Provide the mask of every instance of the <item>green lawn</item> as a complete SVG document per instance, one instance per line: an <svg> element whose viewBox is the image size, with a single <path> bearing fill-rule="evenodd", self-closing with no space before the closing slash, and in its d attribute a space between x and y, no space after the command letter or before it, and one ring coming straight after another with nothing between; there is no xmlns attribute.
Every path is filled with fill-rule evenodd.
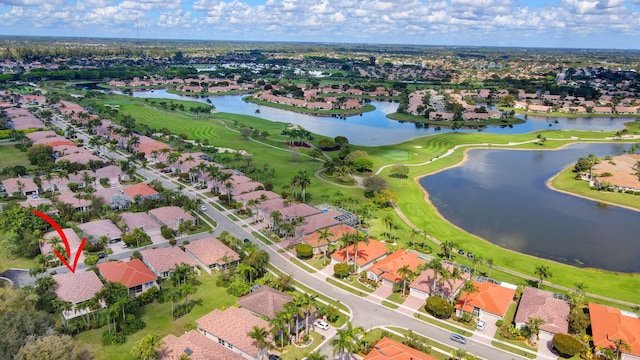
<svg viewBox="0 0 640 360"><path fill-rule="evenodd" d="M0 170L1 170L7 167L12 167L17 165L21 165L29 169L31 165L27 157L27 153L23 152L18 149L13 145L1 144L0 147Z"/></svg>
<svg viewBox="0 0 640 360"><path fill-rule="evenodd" d="M125 344L105 347L99 343L103 332L107 327L84 332L74 338L90 348L96 360L103 359L107 360L132 359L130 352L135 343L143 336L150 333L163 337L169 334L179 336L184 333L185 327L199 318L216 309L232 306L236 301L236 297L227 294L225 288L215 287L216 275L211 276L206 274L196 277L201 283L195 295L190 295L190 299L197 299L201 301L190 313L172 322L170 318L171 303L153 303L142 307L142 318L146 324L146 329L129 336Z"/></svg>
<svg viewBox="0 0 640 360"><path fill-rule="evenodd" d="M284 350L281 355L283 360L296 360L301 359L308 354L314 351L317 346L324 340L324 336L314 331L311 331L310 334L313 339L313 343L306 347L297 347L292 345L286 346Z"/></svg>

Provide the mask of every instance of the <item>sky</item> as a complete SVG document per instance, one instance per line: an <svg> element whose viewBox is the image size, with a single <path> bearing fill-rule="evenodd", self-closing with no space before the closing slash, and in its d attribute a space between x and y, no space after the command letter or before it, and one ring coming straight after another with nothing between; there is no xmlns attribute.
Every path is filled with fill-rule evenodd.
<svg viewBox="0 0 640 360"><path fill-rule="evenodd" d="M640 49L640 0L173 0L0 0L0 35L55 36L156 39L176 39L321 42L480 46Z"/></svg>

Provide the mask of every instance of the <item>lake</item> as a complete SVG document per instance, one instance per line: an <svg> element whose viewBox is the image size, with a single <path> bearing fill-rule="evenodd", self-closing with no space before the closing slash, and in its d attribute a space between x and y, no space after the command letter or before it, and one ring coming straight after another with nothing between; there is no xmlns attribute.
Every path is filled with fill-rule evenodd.
<svg viewBox="0 0 640 360"><path fill-rule="evenodd" d="M432 202L445 219L468 232L481 237L497 245L520 252L569 264L625 272L640 272L640 213L614 206L601 206L596 202L553 191L546 186L545 182L559 171L576 162L578 158L592 153L600 157L619 154L630 145L618 144L573 144L564 149L555 151L488 150L484 149L470 150L467 163L420 179L420 183L428 193Z"/></svg>
<svg viewBox="0 0 640 360"><path fill-rule="evenodd" d="M241 99L247 95L238 95L216 96L197 98L171 94L163 90L134 92L133 96L143 98L160 98L198 101L206 103L208 98L218 111L255 116L268 120L299 125L314 133L329 137L346 136L352 144L368 146L380 146L400 143L417 137L452 131L445 128L437 131L434 127L424 128L413 123L401 122L389 119L385 116L396 111L399 104L391 102L375 101L370 102L377 109L373 111L343 119L332 117L313 116L246 102ZM526 123L514 125L510 127L489 126L481 131L488 133L505 134L517 134L549 129L580 130L594 130L613 131L623 129L623 123L636 120L632 118L595 117L583 118L553 118L528 115ZM457 132L476 132L479 130L464 129Z"/></svg>

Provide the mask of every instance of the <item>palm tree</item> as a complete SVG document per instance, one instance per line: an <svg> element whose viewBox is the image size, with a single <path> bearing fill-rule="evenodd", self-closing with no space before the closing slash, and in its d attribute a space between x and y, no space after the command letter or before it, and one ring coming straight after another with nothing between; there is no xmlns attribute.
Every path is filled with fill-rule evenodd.
<svg viewBox="0 0 640 360"><path fill-rule="evenodd" d="M133 149L138 147L140 144L140 139L139 137L134 135L135 136L130 137L127 142L127 149L129 152L133 152Z"/></svg>
<svg viewBox="0 0 640 360"><path fill-rule="evenodd" d="M615 347L616 355L616 359L619 360L621 355L621 352L627 352L631 350L631 346L624 340L622 339L618 339L614 340L610 339L608 340L612 341Z"/></svg>
<svg viewBox="0 0 640 360"><path fill-rule="evenodd" d="M451 241L444 241L440 245L444 255L450 260L453 249L454 248L458 247L458 246L455 242Z"/></svg>
<svg viewBox="0 0 640 360"><path fill-rule="evenodd" d="M311 180L307 171L305 170L303 171L299 171L297 175L298 179L297 184L301 189L302 193L302 201L306 203L306 188L311 184Z"/></svg>
<svg viewBox="0 0 640 360"><path fill-rule="evenodd" d="M485 263L488 267L489 271L488 272L488 277L490 278L491 271L493 266L494 266L494 260L491 258L487 258L486 260L485 258Z"/></svg>
<svg viewBox="0 0 640 360"><path fill-rule="evenodd" d="M287 319L283 316L284 312L281 312L276 314L274 318L270 320L269 324L271 327L271 333L275 341L278 336L280 339L280 345L281 351L284 347L284 335L288 328L288 324Z"/></svg>
<svg viewBox="0 0 640 360"><path fill-rule="evenodd" d="M350 359L352 353L358 350L359 343L358 338L359 335L364 332L363 328L359 327L353 328L351 323L349 321L346 328L338 329L336 335L330 342L330 344L333 348L333 354L339 354L338 360L343 360Z"/></svg>
<svg viewBox="0 0 640 360"><path fill-rule="evenodd" d="M255 344L259 349L257 357L257 360L261 360L264 359L267 352L266 346L267 342L268 331L264 328L259 327L254 324L252 331L246 334L251 338L254 339Z"/></svg>
<svg viewBox="0 0 640 360"><path fill-rule="evenodd" d="M320 354L319 351L315 351L317 352L313 352L306 355L306 359L309 360L328 360L328 359L327 355Z"/></svg>
<svg viewBox="0 0 640 360"><path fill-rule="evenodd" d="M473 281L469 280L464 283L461 289L462 294L466 294L466 296L463 295L464 297L462 309L464 310L466 306L466 304L468 300L469 295L478 291L479 291L479 288L475 285Z"/></svg>
<svg viewBox="0 0 640 360"><path fill-rule="evenodd" d="M157 359L157 352L164 343L158 335L152 334L148 334L140 339L135 345L131 351L132 355L141 360L150 360Z"/></svg>
<svg viewBox="0 0 640 360"><path fill-rule="evenodd" d="M467 351L463 349L453 349L452 352L453 357L452 358L456 360L460 360L464 358L467 354Z"/></svg>
<svg viewBox="0 0 640 360"><path fill-rule="evenodd" d="M549 266L543 265L537 265L534 272L538 277L539 278L538 287L539 289L544 279L552 277L552 274L550 270Z"/></svg>
<svg viewBox="0 0 640 360"><path fill-rule="evenodd" d="M351 235L353 239L354 253L354 259L353 263L354 267L354 271L357 271L358 248L359 243L361 242L367 245L369 244L369 238L365 233L361 233L359 232Z"/></svg>
<svg viewBox="0 0 640 360"><path fill-rule="evenodd" d="M326 256L328 248L329 242L329 241L333 235L329 230L328 228L324 228L326 229L318 230L319 239L320 243L326 243L326 247L324 248L323 257L323 265L326 264Z"/></svg>
<svg viewBox="0 0 640 360"><path fill-rule="evenodd" d="M414 275L413 271L409 268L409 265L404 265L397 271L398 275L400 275L402 279L403 285L403 289L402 296L405 296L406 290L406 285L407 281L410 277Z"/></svg>
<svg viewBox="0 0 640 360"><path fill-rule="evenodd" d="M256 269L250 265L243 263L242 263L237 267L237 272L241 274L243 277L246 282L248 277L250 283L252 283L252 276L256 274Z"/></svg>
<svg viewBox="0 0 640 360"><path fill-rule="evenodd" d="M427 268L433 270L433 282L431 287L432 291L436 291L437 278L439 274L441 274L444 268L443 268L442 264L439 260L434 258L427 264Z"/></svg>

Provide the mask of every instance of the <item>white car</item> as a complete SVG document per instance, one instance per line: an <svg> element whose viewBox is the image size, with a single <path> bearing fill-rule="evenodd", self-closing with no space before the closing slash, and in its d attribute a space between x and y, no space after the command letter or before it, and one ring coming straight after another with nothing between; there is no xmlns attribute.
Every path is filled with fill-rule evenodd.
<svg viewBox="0 0 640 360"><path fill-rule="evenodd" d="M206 211L207 209L205 205L201 205L200 208L201 211Z"/></svg>
<svg viewBox="0 0 640 360"><path fill-rule="evenodd" d="M477 325L476 329L480 331L483 331L486 325L486 321L484 320L479 320L478 324Z"/></svg>
<svg viewBox="0 0 640 360"><path fill-rule="evenodd" d="M122 248L126 248L128 247L127 244L121 241L120 243L119 243Z"/></svg>
<svg viewBox="0 0 640 360"><path fill-rule="evenodd" d="M314 326L324 330L328 330L329 329L329 325L325 322L321 320L317 320L313 322Z"/></svg>

